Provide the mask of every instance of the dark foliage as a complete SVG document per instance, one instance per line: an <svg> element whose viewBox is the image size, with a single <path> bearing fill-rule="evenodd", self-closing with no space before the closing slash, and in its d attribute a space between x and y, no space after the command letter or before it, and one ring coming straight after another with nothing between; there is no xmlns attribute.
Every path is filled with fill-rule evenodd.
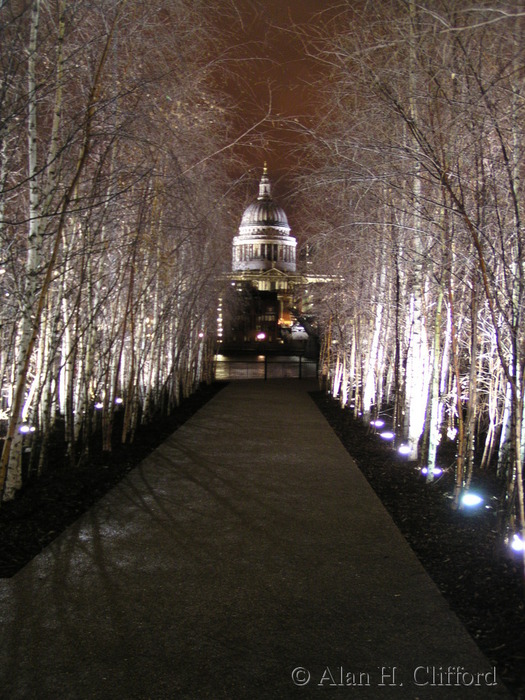
<svg viewBox="0 0 525 700"><path fill-rule="evenodd" d="M0 579L12 576L73 522L190 417L225 385L217 382L211 385L204 385L190 397L184 400L170 416L141 427L131 445L115 444L112 453L95 452L89 462L81 468L72 469L63 451L55 450L56 462L48 468L46 474L29 482L19 493L13 501L3 503L0 509Z"/></svg>
<svg viewBox="0 0 525 700"><path fill-rule="evenodd" d="M477 480L475 488L483 493L485 507L469 512L465 509L454 510L451 496L454 488L454 469L446 470L442 477L429 484L415 467L382 440L373 429L354 419L350 410L341 408L337 401L319 391L313 398L375 491L429 574L478 645L497 670L498 676L518 698L525 698L525 613L523 580L520 557L514 556L505 548L498 534L498 485L488 473Z"/></svg>

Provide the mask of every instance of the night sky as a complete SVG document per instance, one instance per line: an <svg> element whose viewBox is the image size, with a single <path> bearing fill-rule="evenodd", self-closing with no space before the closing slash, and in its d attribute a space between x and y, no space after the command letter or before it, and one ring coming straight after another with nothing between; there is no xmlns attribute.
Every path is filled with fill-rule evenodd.
<svg viewBox="0 0 525 700"><path fill-rule="evenodd" d="M269 174L274 185L274 192L279 200L286 199L292 185L292 179L301 169L301 160L295 149L302 139L293 130L290 122L307 123L314 111L320 108L314 83L322 71L320 64L308 56L302 44L300 35L308 37L318 32L322 25L334 18L342 6L334 0L230 0L231 17L228 22L228 54L227 69L222 76L223 86L231 96L236 129L239 133L252 126L266 114L271 89L272 119L256 129L237 151L254 171L248 174L255 179L259 178L264 160L268 161Z"/></svg>

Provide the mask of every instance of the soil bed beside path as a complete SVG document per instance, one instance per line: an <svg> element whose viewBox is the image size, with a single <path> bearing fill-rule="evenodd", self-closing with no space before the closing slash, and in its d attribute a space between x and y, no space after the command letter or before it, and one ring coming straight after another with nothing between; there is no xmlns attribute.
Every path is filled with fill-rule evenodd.
<svg viewBox="0 0 525 700"><path fill-rule="evenodd" d="M47 469L46 474L25 486L13 501L3 503L0 509L0 578L10 578L107 492L220 390L227 384L218 382L208 385L203 385L190 397L182 401L169 417L140 427L131 445L115 444L112 453L95 453L89 463L76 470L66 465L68 460L63 456Z"/></svg>
<svg viewBox="0 0 525 700"><path fill-rule="evenodd" d="M417 469L382 440L377 433L355 419L349 409L342 409L337 401L320 391L311 395L341 441L381 500L383 504L433 580L483 652L496 667L498 676L519 699L525 698L525 609L520 557L504 550L497 535L497 486L487 474L486 482L475 483L482 492L489 507L468 512L451 508L454 483L454 468L445 471L442 477L428 485Z"/></svg>

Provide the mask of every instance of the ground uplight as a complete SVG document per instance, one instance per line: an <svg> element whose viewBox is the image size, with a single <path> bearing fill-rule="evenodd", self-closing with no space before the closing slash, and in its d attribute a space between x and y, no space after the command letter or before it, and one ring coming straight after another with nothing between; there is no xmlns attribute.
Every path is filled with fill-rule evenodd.
<svg viewBox="0 0 525 700"><path fill-rule="evenodd" d="M380 437L385 440L391 440L395 438L395 434L393 432L389 431L385 431L381 433L380 432Z"/></svg>
<svg viewBox="0 0 525 700"><path fill-rule="evenodd" d="M408 455L411 453L411 449L409 445L403 444L399 446L398 451L400 454L404 455Z"/></svg>
<svg viewBox="0 0 525 700"><path fill-rule="evenodd" d="M466 492L461 498L461 502L463 506L469 507L475 507L479 505L483 502L483 498L477 494L473 493Z"/></svg>
<svg viewBox="0 0 525 700"><path fill-rule="evenodd" d="M521 552L525 550L525 543L519 534L515 533L512 538L510 542L510 546L513 551L517 552Z"/></svg>
<svg viewBox="0 0 525 700"><path fill-rule="evenodd" d="M434 476L439 476L443 473L443 469L441 467L437 466L433 468L432 472ZM428 467L422 467L420 472L424 475L428 475L429 471Z"/></svg>
<svg viewBox="0 0 525 700"><path fill-rule="evenodd" d="M379 419L372 421L371 424L372 425L377 428L382 427L384 427L385 424L383 420Z"/></svg>

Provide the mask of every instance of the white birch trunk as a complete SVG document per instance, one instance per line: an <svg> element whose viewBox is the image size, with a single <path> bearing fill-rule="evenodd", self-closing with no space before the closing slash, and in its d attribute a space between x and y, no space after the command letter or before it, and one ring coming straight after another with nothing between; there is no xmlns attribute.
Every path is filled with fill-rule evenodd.
<svg viewBox="0 0 525 700"><path fill-rule="evenodd" d="M427 481L433 481L436 464L437 451L440 440L441 414L441 402L439 389L440 383L441 353L441 320L442 306L444 293L442 287L439 286L434 333L434 341L430 403L429 448L428 446L427 477Z"/></svg>
<svg viewBox="0 0 525 700"><path fill-rule="evenodd" d="M367 365L365 369L365 377L363 393L363 420L367 425L370 420L372 404L377 403L376 391L378 375L379 352L380 340L382 331L383 311L384 308L382 300L386 277L386 265L384 259L384 245L383 243L381 254L379 279L376 286L376 294L377 300L375 308L374 329L369 351Z"/></svg>
<svg viewBox="0 0 525 700"><path fill-rule="evenodd" d="M426 331L422 315L421 298L415 294L411 297L409 322L411 330L407 361L406 380L406 405L407 427L407 439L410 452L408 456L410 460L418 461L419 456L419 441L423 431L427 406L430 375L429 368L429 354Z"/></svg>
<svg viewBox="0 0 525 700"><path fill-rule="evenodd" d="M340 402L342 407L347 406L349 401L349 381L347 365L347 356L346 351L343 356L342 372L341 377L341 397Z"/></svg>
<svg viewBox="0 0 525 700"><path fill-rule="evenodd" d="M39 23L42 0L34 0L31 12L27 75L28 85L28 155L29 223L26 268L26 285L22 310L18 352L18 364L15 381L15 395L22 409L22 397L26 387L29 362L40 318L36 318L35 307L40 294L40 277L43 267L43 220L55 189L58 177L56 165L62 100L62 76L65 0L61 0L59 8L54 111L48 150L44 168L39 173L37 112L39 81L37 71ZM5 500L10 500L21 485L22 473L20 440L18 430L21 419L21 414L10 416L10 426L2 457L2 479L6 481L0 486Z"/></svg>
<svg viewBox="0 0 525 700"><path fill-rule="evenodd" d="M26 354L33 335L33 309L38 290L38 275L41 266L42 252L42 221L39 210L40 201L38 175L37 94L37 50L41 0L34 0L31 12L30 38L28 52L28 142L29 224L26 266L26 285L21 313L21 323L19 336L17 370L15 382L20 388L26 384ZM13 439L7 467L7 473L3 495L4 500L11 500L22 485L22 437L18 431L23 417L12 415L11 419L15 424L16 433Z"/></svg>
<svg viewBox="0 0 525 700"><path fill-rule="evenodd" d="M333 374L331 392L333 397L336 398L339 396L341 387L342 373L342 366L339 349L336 354L336 362Z"/></svg>

